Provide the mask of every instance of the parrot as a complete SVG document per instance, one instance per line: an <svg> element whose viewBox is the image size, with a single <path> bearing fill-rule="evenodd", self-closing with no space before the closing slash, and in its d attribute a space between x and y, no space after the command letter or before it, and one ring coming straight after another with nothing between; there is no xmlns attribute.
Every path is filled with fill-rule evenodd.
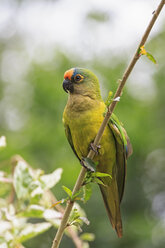
<svg viewBox="0 0 165 248"><path fill-rule="evenodd" d="M104 118L106 106L101 96L99 81L95 74L89 70L84 68L71 68L64 73L63 88L68 94L68 100L63 113L63 122L67 139L72 149L76 156L80 161L88 155L90 149L95 149L95 155L93 161L97 163L96 170L97 172L109 174L111 178L107 176L100 178L103 183L99 185L105 206L109 219L119 238L121 238L123 234L122 222L120 209L120 205L123 195L125 183L127 158L132 154L133 149L128 136L123 126L118 119L116 115L112 113L110 120L104 131L99 145L96 150L92 145L98 131Z"/></svg>

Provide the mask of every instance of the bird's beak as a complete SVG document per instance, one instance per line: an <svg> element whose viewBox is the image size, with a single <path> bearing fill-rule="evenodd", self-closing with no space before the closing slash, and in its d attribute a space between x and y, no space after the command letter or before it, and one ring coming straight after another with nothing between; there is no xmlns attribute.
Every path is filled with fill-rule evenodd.
<svg viewBox="0 0 165 248"><path fill-rule="evenodd" d="M63 84L63 88L68 94L68 92L73 93L74 89L73 83L68 79L69 80L65 79L64 78Z"/></svg>

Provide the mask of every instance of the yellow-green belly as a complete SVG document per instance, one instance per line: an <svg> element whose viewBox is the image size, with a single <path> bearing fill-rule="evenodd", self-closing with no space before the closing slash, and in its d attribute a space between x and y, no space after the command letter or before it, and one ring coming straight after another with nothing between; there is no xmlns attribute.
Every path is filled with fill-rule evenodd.
<svg viewBox="0 0 165 248"><path fill-rule="evenodd" d="M86 157L89 151L89 149L91 142L93 142L100 127L104 117L103 118L104 106L99 107L101 108L94 110L96 111L88 111L81 113L80 113L74 118L70 118L69 125L74 146L74 148L79 158ZM101 147L101 149L99 149L99 154L94 156L94 161L98 161L99 162L98 169L99 171L108 173L113 174L113 170L115 166L116 162L116 151L115 142L111 129L107 126L105 130L100 143Z"/></svg>

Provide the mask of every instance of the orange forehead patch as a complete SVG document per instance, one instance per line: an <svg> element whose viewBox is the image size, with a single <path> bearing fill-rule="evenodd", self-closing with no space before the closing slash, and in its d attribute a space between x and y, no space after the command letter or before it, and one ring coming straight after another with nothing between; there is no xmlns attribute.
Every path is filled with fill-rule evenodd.
<svg viewBox="0 0 165 248"><path fill-rule="evenodd" d="M68 79L71 80L71 78L74 72L74 69L69 69L71 70L67 70L64 74L64 79Z"/></svg>

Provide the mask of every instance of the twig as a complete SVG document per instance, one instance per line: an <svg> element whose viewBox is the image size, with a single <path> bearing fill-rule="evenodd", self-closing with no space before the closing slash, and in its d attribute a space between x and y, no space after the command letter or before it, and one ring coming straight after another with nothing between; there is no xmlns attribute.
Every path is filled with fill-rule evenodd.
<svg viewBox="0 0 165 248"><path fill-rule="evenodd" d="M160 4L159 5L153 14L153 16L142 38L134 55L130 63L125 71L115 94L114 98L119 97L120 97L124 86L126 82L136 63L140 57L140 52L139 54L140 47L144 45L156 20L158 17L165 3L165 0L161 0ZM58 248L60 244L64 231L67 225L68 219L74 203L70 201L67 205L64 214L61 224L59 228L53 241L52 248ZM117 103L117 101L113 101L109 107L106 115L98 132L94 141L94 146L98 145L99 144L104 131L106 126ZM86 169L83 167L80 172L79 176L77 180L73 190L73 194L75 194L80 188L83 182L86 173ZM91 159L93 159L95 154L93 150L90 150L87 157Z"/></svg>
<svg viewBox="0 0 165 248"><path fill-rule="evenodd" d="M82 248L83 246L83 244L77 233L73 228L72 226L68 226L67 229L68 234L71 238L73 242L74 243L76 248ZM51 203L54 204L52 203L57 202L57 200L55 196L54 195L51 190L49 190L44 194L49 194ZM65 210L61 205L56 205L55 208L59 211L57 212L61 212L63 214Z"/></svg>

